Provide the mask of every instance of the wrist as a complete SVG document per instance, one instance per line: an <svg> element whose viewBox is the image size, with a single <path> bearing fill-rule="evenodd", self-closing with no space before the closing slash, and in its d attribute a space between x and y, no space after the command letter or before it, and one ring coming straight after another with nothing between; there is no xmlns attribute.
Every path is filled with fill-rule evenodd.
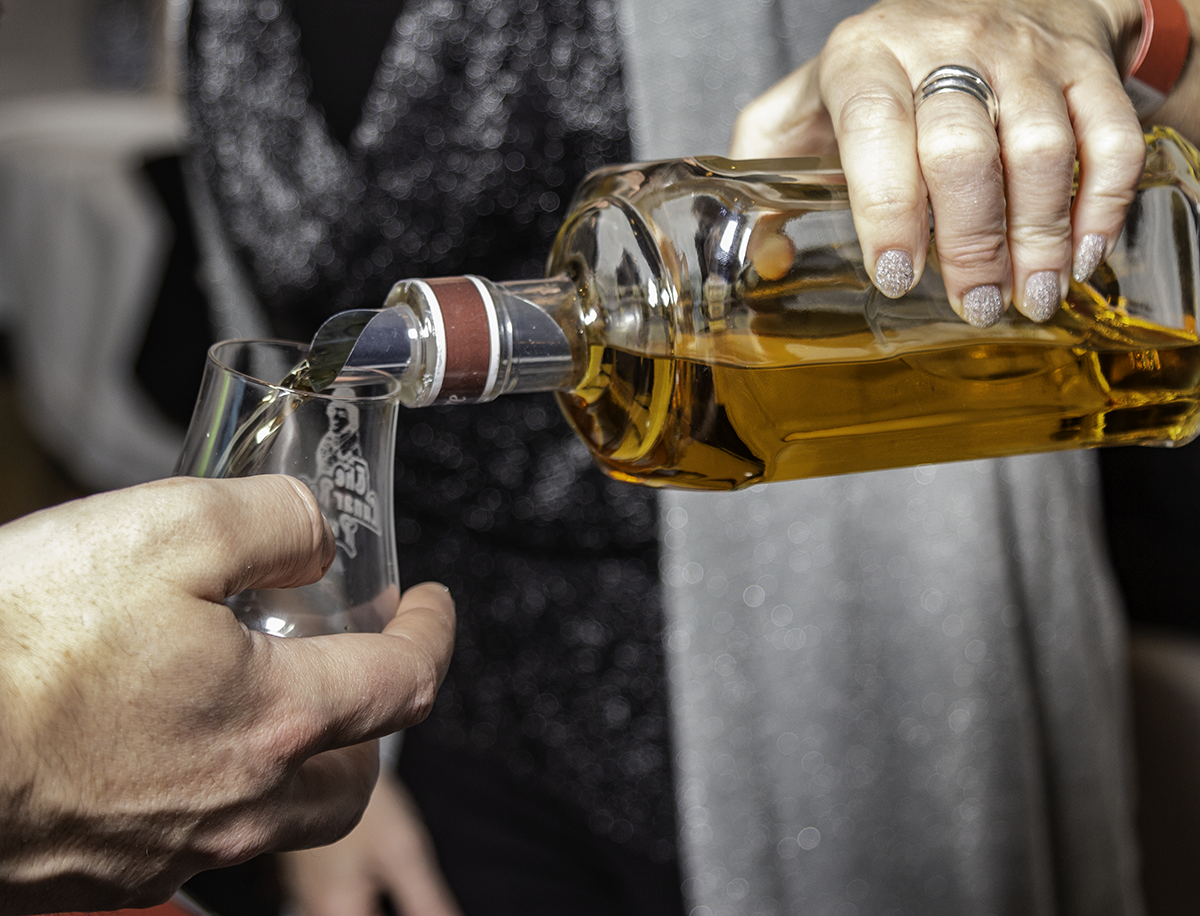
<svg viewBox="0 0 1200 916"><path fill-rule="evenodd" d="M1163 105L1182 75L1190 55L1191 45L1191 31L1188 13L1180 0L1139 0L1141 12L1136 45L1125 43L1121 73L1124 86L1140 119L1145 120L1152 115Z"/></svg>
<svg viewBox="0 0 1200 916"><path fill-rule="evenodd" d="M1134 63L1142 33L1144 8L1141 0L1094 0L1103 18L1111 46L1115 66L1123 77Z"/></svg>

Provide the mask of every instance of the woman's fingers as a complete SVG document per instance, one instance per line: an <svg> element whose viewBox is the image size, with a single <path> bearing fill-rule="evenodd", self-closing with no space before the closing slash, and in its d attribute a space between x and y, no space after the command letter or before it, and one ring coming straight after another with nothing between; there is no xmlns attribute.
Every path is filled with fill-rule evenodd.
<svg viewBox="0 0 1200 916"><path fill-rule="evenodd" d="M871 53L830 55L822 68L820 86L836 133L856 228L867 268L880 291L895 298L907 292L923 270L929 235L927 192L917 154L917 129L913 119L912 87L906 70L885 48L876 46Z"/></svg>
<svg viewBox="0 0 1200 916"><path fill-rule="evenodd" d="M944 91L931 95L916 108L916 149L934 217L934 235L940 269L951 304L962 317L976 327L987 327L999 320L1012 294L1012 272L1006 234L1004 173L999 140L988 110L978 99L961 91Z"/></svg>
<svg viewBox="0 0 1200 916"><path fill-rule="evenodd" d="M1048 320L1057 310L1065 295L1071 256L1070 206L1076 150L1074 133L1062 92L1037 73L1025 75L1005 87L1000 126L1000 142L1004 166L1008 249L1012 265L1014 305L1029 318L1039 322Z"/></svg>
<svg viewBox="0 0 1200 916"><path fill-rule="evenodd" d="M1066 90L1065 96L1072 118L1078 143L1079 185L1072 214L1073 276L1079 283L1087 279L1112 247L1121 232L1126 213L1136 191L1144 166L1146 148L1143 132L1132 106L1113 72L1100 68Z"/></svg>
<svg viewBox="0 0 1200 916"><path fill-rule="evenodd" d="M383 879L402 913L412 913L424 916L463 916L441 870L433 841L426 827L420 810L401 780L382 778L376 792L384 791L389 813L390 837L380 840L390 854ZM368 808L367 818L375 813Z"/></svg>
<svg viewBox="0 0 1200 916"><path fill-rule="evenodd" d="M418 809L401 783L384 772L380 776L360 824L344 840L327 847L283 856L283 878L293 909L304 916L375 916L383 911L376 902L386 893L399 912L419 916L462 916L441 872L435 849Z"/></svg>
<svg viewBox="0 0 1200 916"><path fill-rule="evenodd" d="M743 157L827 151L830 130L836 137L866 265L881 292L895 297L907 291L923 272L932 213L938 266L954 308L971 323L984 327L998 320L1010 301L1029 318L1044 322L1056 312L1072 275L1085 280L1116 242L1143 167L1144 147L1140 126L1121 85L1114 56L1126 57L1125 42L1137 36L1136 3L1118 16L1087 0L1014 0L1002 6L975 0L886 0L838 26L818 59L797 71L746 108L737 126L732 154ZM946 66L969 67L983 76L998 97L998 125L984 104L964 91L938 92L916 106L912 95L929 73Z"/></svg>

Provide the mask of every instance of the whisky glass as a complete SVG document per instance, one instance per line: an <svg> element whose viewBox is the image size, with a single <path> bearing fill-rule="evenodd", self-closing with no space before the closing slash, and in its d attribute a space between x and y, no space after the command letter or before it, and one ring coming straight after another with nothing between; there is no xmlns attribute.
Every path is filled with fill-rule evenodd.
<svg viewBox="0 0 1200 916"><path fill-rule="evenodd" d="M238 340L216 343L209 351L201 389L175 473L201 477L232 477L274 473L290 474L310 487L333 530L337 546L334 563L319 582L292 589L246 589L225 602L249 628L279 636L309 636L345 632L378 632L392 618L399 596L392 501L392 474L398 404L396 380L371 369L346 369L327 390L317 394L290 385L308 353L307 345L272 340Z"/></svg>

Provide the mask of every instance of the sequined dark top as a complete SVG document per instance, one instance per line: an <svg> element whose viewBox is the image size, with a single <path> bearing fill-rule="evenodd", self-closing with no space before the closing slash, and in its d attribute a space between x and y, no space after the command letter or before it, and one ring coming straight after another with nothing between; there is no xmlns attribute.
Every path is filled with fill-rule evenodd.
<svg viewBox="0 0 1200 916"><path fill-rule="evenodd" d="M497 279L538 276L572 189L589 169L630 156L615 12L611 0L410 0L402 6L348 145L338 141L322 114L330 93L315 90L291 7L276 0L199 0L192 15L190 96L194 149L229 235L279 333L304 338L334 309L381 303L392 281L405 277L473 272ZM653 492L611 481L598 472L548 396L523 396L478 406L428 409L403 416L397 446L397 530L403 581L443 580L457 597L459 628L455 659L422 739L469 751L582 811L593 830L661 860L673 854L673 824L662 659L656 504ZM346 17L368 0L341 4Z"/></svg>

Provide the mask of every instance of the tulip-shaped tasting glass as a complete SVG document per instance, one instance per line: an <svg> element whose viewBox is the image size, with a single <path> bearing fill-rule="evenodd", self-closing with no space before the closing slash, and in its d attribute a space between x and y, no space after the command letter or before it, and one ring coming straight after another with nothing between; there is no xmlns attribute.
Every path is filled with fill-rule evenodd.
<svg viewBox="0 0 1200 916"><path fill-rule="evenodd" d="M248 589L225 601L251 629L281 636L308 636L350 631L377 632L393 617L399 595L392 503L393 462L398 405L396 380L375 370L348 370L322 394L299 390L282 383L307 354L307 345L269 340L234 340L215 344L209 351L201 389L175 473L201 477L234 477L273 473L287 474L302 480L315 495L337 541L336 559L320 582L294 589Z"/></svg>

